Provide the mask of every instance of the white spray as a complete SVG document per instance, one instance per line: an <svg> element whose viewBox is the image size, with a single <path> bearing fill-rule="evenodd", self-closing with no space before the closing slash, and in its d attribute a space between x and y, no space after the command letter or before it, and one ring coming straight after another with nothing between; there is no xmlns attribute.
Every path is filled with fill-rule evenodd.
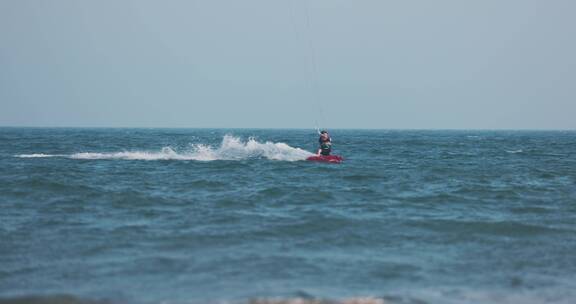
<svg viewBox="0 0 576 304"><path fill-rule="evenodd" d="M202 144L192 144L189 150L178 152L170 147L164 147L159 151L133 151L111 152L97 153L99 152L90 152L76 153L67 155L33 154L26 154L16 155L16 157L25 158L60 157L75 159L108 159L131 160L190 160L203 161L226 160L241 160L253 158L264 158L272 160L287 161L295 161L304 160L313 154L307 151L297 148L292 147L284 143L276 143L268 141L264 142L260 142L253 138L243 141L240 138L229 135L225 135L219 147L215 148L211 146Z"/></svg>

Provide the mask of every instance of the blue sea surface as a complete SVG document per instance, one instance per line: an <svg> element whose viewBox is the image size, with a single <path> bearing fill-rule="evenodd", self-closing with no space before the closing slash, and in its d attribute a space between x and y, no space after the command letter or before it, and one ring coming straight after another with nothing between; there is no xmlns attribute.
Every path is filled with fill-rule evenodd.
<svg viewBox="0 0 576 304"><path fill-rule="evenodd" d="M342 165L304 161L317 147L317 133L309 130L0 128L0 302L7 303L35 295L43 299L65 294L81 302L105 300L114 303L241 303L264 299L308 299L339 300L371 297L386 303L576 303L576 131L463 131L331 130L335 153L346 158Z"/></svg>

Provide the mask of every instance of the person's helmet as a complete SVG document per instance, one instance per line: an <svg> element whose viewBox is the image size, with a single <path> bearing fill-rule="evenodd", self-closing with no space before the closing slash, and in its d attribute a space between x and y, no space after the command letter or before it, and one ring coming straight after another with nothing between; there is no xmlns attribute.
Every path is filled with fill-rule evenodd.
<svg viewBox="0 0 576 304"><path fill-rule="evenodd" d="M328 132L325 130L323 130L319 133L323 134L327 134Z"/></svg>

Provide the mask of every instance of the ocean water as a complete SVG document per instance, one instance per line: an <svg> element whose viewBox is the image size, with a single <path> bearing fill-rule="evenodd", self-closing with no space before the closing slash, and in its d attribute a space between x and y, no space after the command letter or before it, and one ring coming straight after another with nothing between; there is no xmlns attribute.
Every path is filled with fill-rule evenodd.
<svg viewBox="0 0 576 304"><path fill-rule="evenodd" d="M335 154L345 156L342 164L313 163L303 160L316 148L317 135L311 130L191 129L70 129L0 128L0 303L431 303L576 303L576 131L449 131L331 130Z"/></svg>

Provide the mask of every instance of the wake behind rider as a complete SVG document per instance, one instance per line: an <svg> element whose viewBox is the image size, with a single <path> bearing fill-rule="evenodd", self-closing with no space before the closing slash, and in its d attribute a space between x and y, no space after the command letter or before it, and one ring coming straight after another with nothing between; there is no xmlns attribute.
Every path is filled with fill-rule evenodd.
<svg viewBox="0 0 576 304"><path fill-rule="evenodd" d="M317 153L318 156L322 155L325 156L329 156L331 152L332 142L331 143L331 138L327 131L324 130L320 132L319 143L320 148L319 149Z"/></svg>

